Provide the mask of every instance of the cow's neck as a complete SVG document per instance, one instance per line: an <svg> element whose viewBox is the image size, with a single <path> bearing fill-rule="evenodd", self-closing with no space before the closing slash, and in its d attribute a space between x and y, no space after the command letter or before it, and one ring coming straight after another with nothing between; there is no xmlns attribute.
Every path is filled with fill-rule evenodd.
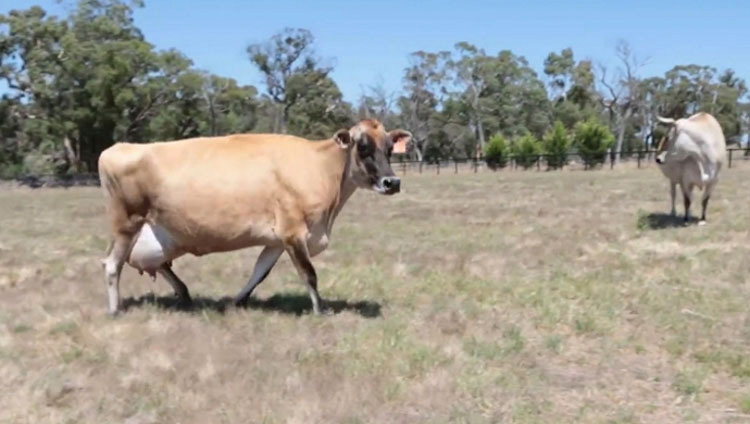
<svg viewBox="0 0 750 424"><path fill-rule="evenodd" d="M326 161L332 183L332 187L336 187L338 191L332 197L332 201L327 209L326 226L327 231L329 234L336 218L346 202L356 190L357 186L351 178L351 168L353 160L353 149L342 149L335 140L331 140L321 141L320 152L328 157Z"/></svg>

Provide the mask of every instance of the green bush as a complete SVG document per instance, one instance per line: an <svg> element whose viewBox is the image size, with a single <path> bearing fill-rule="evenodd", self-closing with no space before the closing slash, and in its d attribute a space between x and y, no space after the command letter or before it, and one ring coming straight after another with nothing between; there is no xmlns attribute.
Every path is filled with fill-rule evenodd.
<svg viewBox="0 0 750 424"><path fill-rule="evenodd" d="M539 156L542 152L542 147L540 142L531 134L528 134L514 141L511 147L511 151L515 159L517 164L521 166L525 169L527 169L535 165L539 159Z"/></svg>
<svg viewBox="0 0 750 424"><path fill-rule="evenodd" d="M574 143L586 167L590 168L603 163L606 159L607 151L614 143L614 137L606 126L600 124L593 120L589 120L576 125L574 139Z"/></svg>
<svg viewBox="0 0 750 424"><path fill-rule="evenodd" d="M548 167L554 169L563 167L566 162L571 143L570 138L566 131L565 127L561 121L556 121L552 130L549 131L545 136L543 140L543 150L546 157Z"/></svg>
<svg viewBox="0 0 750 424"><path fill-rule="evenodd" d="M484 156L488 167L493 170L507 166L508 154L508 145L503 136L498 134L491 137L485 147Z"/></svg>

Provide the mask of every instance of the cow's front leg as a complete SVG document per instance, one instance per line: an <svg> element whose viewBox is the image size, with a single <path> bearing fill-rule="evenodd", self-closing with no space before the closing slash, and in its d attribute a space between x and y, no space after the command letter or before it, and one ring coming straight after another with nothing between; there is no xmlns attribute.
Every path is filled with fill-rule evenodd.
<svg viewBox="0 0 750 424"><path fill-rule="evenodd" d="M131 236L120 233L115 236L110 248L109 254L102 262L104 269L108 293L108 305L109 313L114 316L118 314L120 310L119 282L122 268L127 258L132 240Z"/></svg>
<svg viewBox="0 0 750 424"><path fill-rule="evenodd" d="M310 257L306 241L304 237L298 237L285 243L285 249L291 258L301 278L306 285L312 302L313 312L317 315L321 315L322 311L321 307L323 302L318 293L317 286L317 276L314 268L310 260Z"/></svg>
<svg viewBox="0 0 750 424"><path fill-rule="evenodd" d="M246 285L238 294L234 299L235 306L241 306L245 304L255 288L266 278L284 250L283 246L266 246L260 254L257 260L251 277Z"/></svg>
<svg viewBox="0 0 750 424"><path fill-rule="evenodd" d="M670 181L671 208L671 212L670 213L672 218L676 217L676 183Z"/></svg>
<svg viewBox="0 0 750 424"><path fill-rule="evenodd" d="M173 271L169 264L165 263L160 267L158 271L161 276L165 278L173 289L175 294L180 302L181 303L186 306L192 304L192 300L187 287L184 283Z"/></svg>

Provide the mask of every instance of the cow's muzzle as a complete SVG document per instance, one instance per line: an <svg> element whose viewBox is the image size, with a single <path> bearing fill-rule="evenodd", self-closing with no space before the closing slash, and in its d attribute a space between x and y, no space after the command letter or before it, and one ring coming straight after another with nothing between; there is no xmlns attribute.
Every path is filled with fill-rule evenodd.
<svg viewBox="0 0 750 424"><path fill-rule="evenodd" d="M656 155L655 160L657 164L661 164L660 165L665 163L665 154L663 153L661 153Z"/></svg>
<svg viewBox="0 0 750 424"><path fill-rule="evenodd" d="M400 178L393 176L386 177L381 177L379 181L377 186L374 187L375 191L382 194L388 195L397 194L400 190Z"/></svg>

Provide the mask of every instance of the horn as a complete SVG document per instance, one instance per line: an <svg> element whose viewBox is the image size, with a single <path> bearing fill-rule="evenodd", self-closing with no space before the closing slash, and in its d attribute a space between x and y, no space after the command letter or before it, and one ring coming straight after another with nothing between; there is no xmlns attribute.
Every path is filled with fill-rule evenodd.
<svg viewBox="0 0 750 424"><path fill-rule="evenodd" d="M669 125L673 125L675 124L675 120L671 118L667 118L659 116L657 116L657 120L662 124Z"/></svg>

